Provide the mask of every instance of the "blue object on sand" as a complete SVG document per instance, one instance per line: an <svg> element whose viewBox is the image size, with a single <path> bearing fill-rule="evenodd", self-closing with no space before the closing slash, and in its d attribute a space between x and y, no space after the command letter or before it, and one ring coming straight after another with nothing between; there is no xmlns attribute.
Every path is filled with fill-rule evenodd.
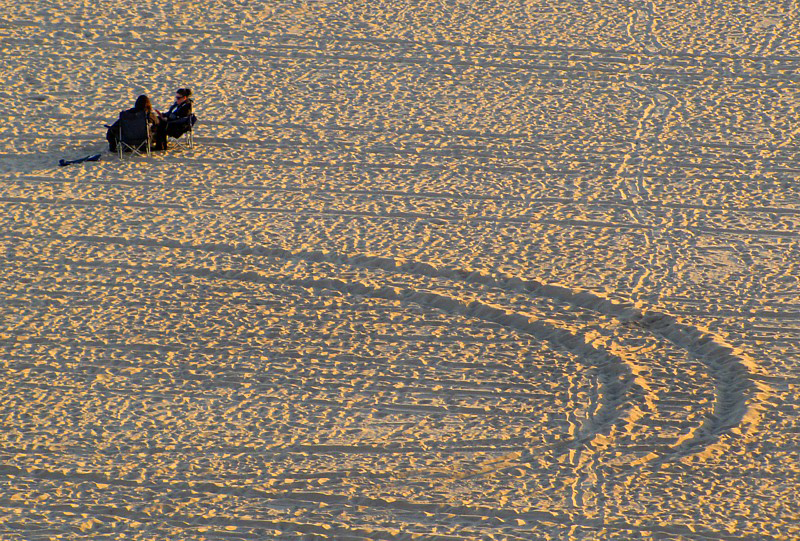
<svg viewBox="0 0 800 541"><path fill-rule="evenodd" d="M80 163L88 161L99 161L101 154L90 155L85 157L73 160L69 160L59 159L59 166L63 166Z"/></svg>

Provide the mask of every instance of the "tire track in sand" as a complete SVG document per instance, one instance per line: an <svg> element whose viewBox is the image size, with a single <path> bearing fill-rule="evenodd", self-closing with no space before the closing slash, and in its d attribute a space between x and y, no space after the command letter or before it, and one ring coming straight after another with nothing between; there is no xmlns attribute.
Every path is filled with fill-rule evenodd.
<svg viewBox="0 0 800 541"><path fill-rule="evenodd" d="M64 240L131 246L146 246L206 253L221 253L348 266L386 274L384 286L330 277L293 278L289 280L300 287L337 291L345 295L359 295L413 304L492 323L550 342L577 355L600 374L599 407L590 420L571 436L547 451L555 454L586 448L598 435L608 431L615 423L625 421L632 408L655 400L647 391L650 384L642 374L634 355L625 352L624 344L605 345L590 333L562 321L537 319L528 314L475 298L462 299L433 291L419 291L394 284L404 275L464 283L481 288L496 289L547 299L615 320L623 325L638 329L686 351L700 362L714 382L715 401L705 420L667 447L656 445L643 457L631 463L637 467L652 463L657 464L691 455L701 455L729 432L740 435L751 433L760 420L761 404L770 392L770 387L753 377L759 371L753 359L744 352L733 348L707 330L680 322L671 316L653 311L644 311L589 292L501 274L493 275L455 268L435 267L426 263L377 256L349 255L318 251L293 251L278 247L217 243L191 243L174 240L68 235L53 235ZM194 267L166 269L156 265L145 265L137 268L242 282L288 282L264 272ZM484 475L533 459L542 454L540 449L521 453L510 462L478 469L468 475ZM95 266L103 263L74 261L76 265ZM653 410L653 405L644 405L643 410ZM621 353L611 351L622 346Z"/></svg>

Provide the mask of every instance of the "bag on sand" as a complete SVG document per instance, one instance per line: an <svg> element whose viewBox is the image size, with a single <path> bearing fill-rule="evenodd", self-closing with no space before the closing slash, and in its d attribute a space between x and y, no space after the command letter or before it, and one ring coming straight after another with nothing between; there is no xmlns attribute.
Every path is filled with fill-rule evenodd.
<svg viewBox="0 0 800 541"><path fill-rule="evenodd" d="M59 166L63 166L85 162L90 161L98 161L100 158L100 154L95 154L72 160L59 159Z"/></svg>

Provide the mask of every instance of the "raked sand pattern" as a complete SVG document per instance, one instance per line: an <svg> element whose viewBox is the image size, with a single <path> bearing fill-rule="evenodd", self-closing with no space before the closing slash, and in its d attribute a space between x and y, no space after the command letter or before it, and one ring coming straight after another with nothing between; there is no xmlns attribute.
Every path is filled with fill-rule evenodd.
<svg viewBox="0 0 800 541"><path fill-rule="evenodd" d="M800 538L800 8L797 2L316 1L161 3L2 0L0 104L6 112L0 144L0 539L237 540L282 539L381 540L796 540ZM103 125L145 92L164 110L182 85L194 89L199 122L195 148L122 161L105 152L99 162L59 168L56 162L105 150Z"/></svg>

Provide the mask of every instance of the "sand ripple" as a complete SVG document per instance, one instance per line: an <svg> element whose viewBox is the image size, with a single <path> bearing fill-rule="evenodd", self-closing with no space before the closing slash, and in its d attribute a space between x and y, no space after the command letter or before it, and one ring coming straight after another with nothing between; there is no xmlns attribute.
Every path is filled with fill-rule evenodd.
<svg viewBox="0 0 800 541"><path fill-rule="evenodd" d="M76 6L52 0L8 4L0 44L9 61L1 74L0 104L12 112L0 135L0 539L331 539L338 540L595 539L798 540L798 389L800 385L800 195L797 136L798 7L792 3L612 4L385 2L176 3L154 6L103 2ZM196 147L122 162L105 153L100 162L58 168L57 160L103 151L103 123L144 91L163 109L178 86L194 87L200 116Z"/></svg>

